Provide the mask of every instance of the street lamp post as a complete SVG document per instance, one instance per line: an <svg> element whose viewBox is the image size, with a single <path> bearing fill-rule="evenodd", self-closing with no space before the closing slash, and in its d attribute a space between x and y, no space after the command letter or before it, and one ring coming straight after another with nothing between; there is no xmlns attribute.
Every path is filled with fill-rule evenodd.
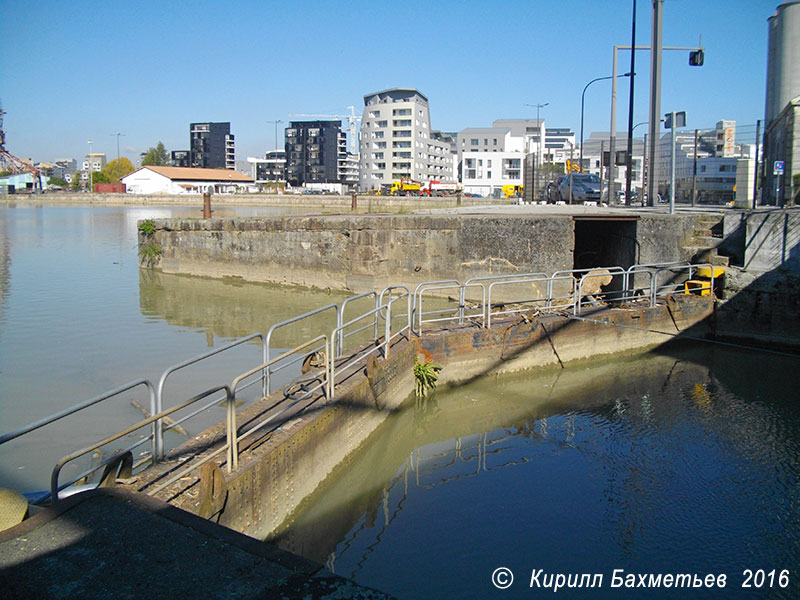
<svg viewBox="0 0 800 600"><path fill-rule="evenodd" d="M127 134L119 133L112 133L111 136L116 136L117 140L117 163L119 164L120 157L119 146L119 138L120 136L124 136Z"/></svg>
<svg viewBox="0 0 800 600"><path fill-rule="evenodd" d="M536 199L536 195L539 185L539 181L540 159L542 143L542 131L540 117L540 109L549 105L549 102L545 103L539 104L525 104L525 106L536 107L537 111L537 128L539 129L538 136L536 157L535 164L535 171L534 178L535 176L534 189L531 198L535 203Z"/></svg>
<svg viewBox="0 0 800 600"><path fill-rule="evenodd" d="M611 79L615 76L606 76L594 79L587 83L582 92L581 107L581 117L580 140L580 147L579 158L581 169L583 171L583 149L584 127L584 116L585 94L589 86L593 83L598 81ZM626 77L632 75L629 73L624 73L626 74L617 75L617 77Z"/></svg>
<svg viewBox="0 0 800 600"><path fill-rule="evenodd" d="M275 142L274 141L275 147L275 166L278 162L278 158L277 133L277 125L284 122L279 119L277 120L269 120L265 122L274 124ZM276 181L277 183L277 178Z"/></svg>
<svg viewBox="0 0 800 600"><path fill-rule="evenodd" d="M93 189L93 185L92 184L93 180L92 169L93 171L92 158L92 140L88 140L89 152L87 164L87 168L89 177L89 193L92 193Z"/></svg>

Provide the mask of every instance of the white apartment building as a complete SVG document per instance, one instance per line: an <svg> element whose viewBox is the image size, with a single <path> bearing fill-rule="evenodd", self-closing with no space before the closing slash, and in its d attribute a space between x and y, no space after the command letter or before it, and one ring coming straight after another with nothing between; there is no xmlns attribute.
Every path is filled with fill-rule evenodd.
<svg viewBox="0 0 800 600"><path fill-rule="evenodd" d="M365 106L362 118L359 166L359 191L365 191L378 189L404 177L425 182L430 180L453 181L453 161L450 141L431 131L428 99L415 88L392 88L363 96Z"/></svg>
<svg viewBox="0 0 800 600"><path fill-rule="evenodd" d="M89 170L96 172L102 171L106 164L106 155L103 153L89 153L84 157L81 168L81 173L80 180L88 182L89 180Z"/></svg>
<svg viewBox="0 0 800 600"><path fill-rule="evenodd" d="M463 185L464 192L486 196L501 193L503 185L523 185L523 171L525 140L524 136L513 136L511 127L492 127L490 128L467 128L457 134L456 144L460 169L460 179Z"/></svg>

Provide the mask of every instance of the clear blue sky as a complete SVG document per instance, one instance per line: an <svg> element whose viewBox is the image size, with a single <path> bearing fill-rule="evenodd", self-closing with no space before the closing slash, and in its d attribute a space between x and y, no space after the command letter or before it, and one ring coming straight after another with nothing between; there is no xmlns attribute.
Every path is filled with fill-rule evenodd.
<svg viewBox="0 0 800 600"><path fill-rule="evenodd" d="M494 119L536 117L536 110L524 104L550 103L540 112L549 127L579 128L581 90L590 79L611 74L613 45L630 45L632 0L372 1L355 0L350 2L264 1L61 2L0 0L0 99L6 112L7 149L18 156L40 160L84 156L91 138L94 150L116 157L116 132L126 134L120 140L121 153L135 162L140 152L162 140L168 150L188 148L188 123L200 121L231 121L238 161L274 148L274 119L288 120L290 113L346 113L350 104L361 114L364 94L391 87L415 87L430 99L432 128L448 131L489 126ZM781 0L665 0L664 45L694 46L701 34L706 53L705 67L689 67L687 52L664 52L662 111L686 110L688 128L713 126L720 118L735 119L743 136L764 115L767 21ZM609 130L610 81L593 83L586 94L585 132ZM649 52L637 52L635 123L648 120ZM637 45L650 45L651 1L637 0ZM619 79L618 130L624 130L627 121L628 83ZM629 53L619 52L621 74L629 69Z"/></svg>

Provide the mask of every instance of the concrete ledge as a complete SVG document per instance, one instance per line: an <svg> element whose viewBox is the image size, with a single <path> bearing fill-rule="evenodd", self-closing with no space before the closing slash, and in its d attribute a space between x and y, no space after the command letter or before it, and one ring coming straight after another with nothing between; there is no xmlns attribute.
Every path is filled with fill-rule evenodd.
<svg viewBox="0 0 800 600"><path fill-rule="evenodd" d="M51 598L189 598L251 598L312 596L316 598L388 598L385 594L358 585L334 575L309 561L191 514L152 498L119 489L99 489L74 496L0 534L0 587L4 599Z"/></svg>

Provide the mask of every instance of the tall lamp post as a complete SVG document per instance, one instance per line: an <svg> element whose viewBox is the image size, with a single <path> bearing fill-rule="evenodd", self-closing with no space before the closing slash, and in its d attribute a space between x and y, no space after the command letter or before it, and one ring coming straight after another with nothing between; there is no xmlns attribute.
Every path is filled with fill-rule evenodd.
<svg viewBox="0 0 800 600"><path fill-rule="evenodd" d="M87 164L87 168L89 177L89 193L92 193L93 189L93 184L92 186L93 179L92 170L93 172L92 157L92 140L88 140L89 152Z"/></svg>
<svg viewBox="0 0 800 600"><path fill-rule="evenodd" d="M615 76L610 76L600 77L592 80L583 88L581 103L581 117L580 140L580 149L579 158L581 169L583 171L583 150L584 128L584 117L585 95L588 87L593 83L598 81L611 79ZM631 75L631 72L623 74L617 75L617 77L627 77Z"/></svg>
<svg viewBox="0 0 800 600"><path fill-rule="evenodd" d="M645 133L643 141L643 148L641 169L642 175L642 198L639 199L645 207L644 198L644 192L646 184L645 181L646 149L647 133L646 135ZM646 121L633 125L630 132L629 139L632 140L635 129L640 126L650 124ZM628 166L628 170L632 170L633 161L631 159Z"/></svg>
<svg viewBox="0 0 800 600"><path fill-rule="evenodd" d="M269 120L265 122L274 124L275 142L274 141L275 147L275 165L279 164L278 163L278 158L277 151L278 153L277 138L277 128L278 124L283 123L283 121L278 119L279 120ZM277 189L277 183L278 179L276 179L276 191Z"/></svg>
<svg viewBox="0 0 800 600"><path fill-rule="evenodd" d="M537 104L525 104L525 106L534 107L537 109L537 128L539 129L535 165L535 176L534 189L531 198L536 202L536 195L539 185L539 175L540 159L542 144L542 131L540 117L540 109L549 105L549 102L545 103Z"/></svg>
<svg viewBox="0 0 800 600"><path fill-rule="evenodd" d="M119 133L112 133L111 136L116 136L117 140L117 163L119 164L120 157L119 146L119 138L120 136L124 136L127 134Z"/></svg>

